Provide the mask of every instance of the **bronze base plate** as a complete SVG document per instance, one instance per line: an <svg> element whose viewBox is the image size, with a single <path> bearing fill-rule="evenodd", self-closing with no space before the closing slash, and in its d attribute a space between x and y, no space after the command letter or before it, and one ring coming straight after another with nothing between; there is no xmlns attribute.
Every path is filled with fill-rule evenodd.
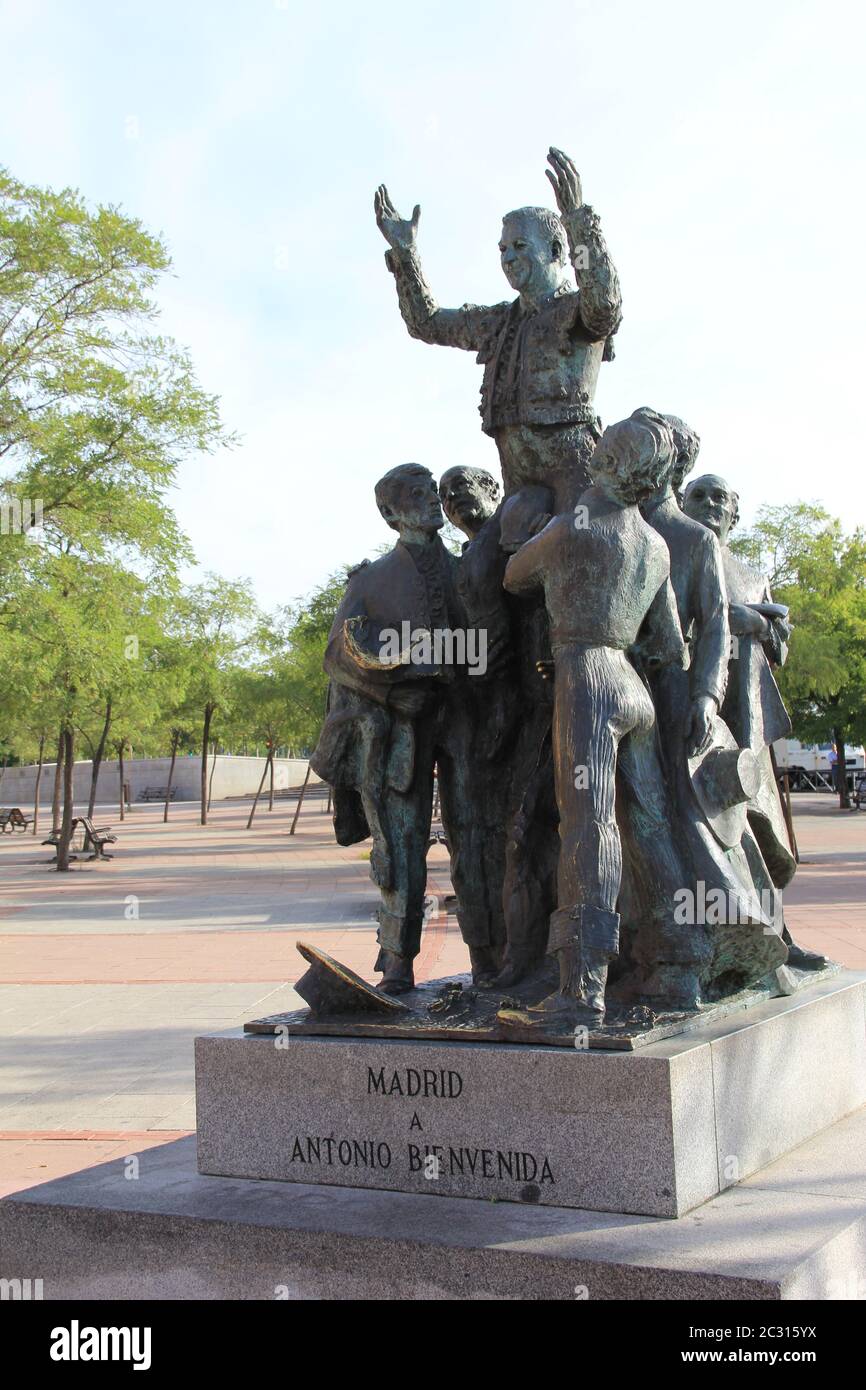
<svg viewBox="0 0 866 1390"><path fill-rule="evenodd" d="M246 1033L267 1035L284 1032L291 1036L327 1036L494 1043L513 1043L586 1049L630 1051L692 1031L742 1010L823 981L841 969L833 963L818 971L787 971L786 987L783 991L773 975L759 986L690 1011L655 1010L641 1003L628 1005L611 1000L603 1023L570 1023L552 1018L544 1028L526 1027L523 1012L549 995L555 987L556 967L548 960L537 971L506 995L502 991L477 989L468 974L426 982L398 997L405 1010L396 1018L360 1012L320 1018L303 1009L252 1020L243 1025Z"/></svg>

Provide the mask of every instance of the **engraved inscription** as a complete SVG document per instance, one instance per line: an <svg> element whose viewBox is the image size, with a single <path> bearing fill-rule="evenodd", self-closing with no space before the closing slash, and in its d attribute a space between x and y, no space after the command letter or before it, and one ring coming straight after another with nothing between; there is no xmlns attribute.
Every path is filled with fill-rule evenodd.
<svg viewBox="0 0 866 1390"><path fill-rule="evenodd" d="M386 1072L384 1066L377 1071L371 1067L367 1067L367 1094L390 1095L444 1099L454 1099L460 1096L463 1090L463 1079L457 1071L444 1070L404 1068Z"/></svg>

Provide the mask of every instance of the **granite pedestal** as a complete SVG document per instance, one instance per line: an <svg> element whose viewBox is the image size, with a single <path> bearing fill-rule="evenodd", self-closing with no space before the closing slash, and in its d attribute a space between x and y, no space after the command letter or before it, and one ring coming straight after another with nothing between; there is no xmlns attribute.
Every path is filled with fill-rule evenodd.
<svg viewBox="0 0 866 1390"><path fill-rule="evenodd" d="M122 1158L0 1200L0 1279L41 1279L44 1299L422 1300L862 1300L866 1295L866 1112L861 1110L695 1211L676 1220L342 1187L202 1176L196 1169L194 1139L177 1140L141 1153L136 1178Z"/></svg>
<svg viewBox="0 0 866 1390"><path fill-rule="evenodd" d="M204 1174L498 1200L661 1217L681 1217L866 1103L866 983L863 976L845 972L793 996L770 1001L695 1031L633 1052L570 1051L524 1045L249 1035L237 1030L196 1039L196 1079L199 1169Z"/></svg>

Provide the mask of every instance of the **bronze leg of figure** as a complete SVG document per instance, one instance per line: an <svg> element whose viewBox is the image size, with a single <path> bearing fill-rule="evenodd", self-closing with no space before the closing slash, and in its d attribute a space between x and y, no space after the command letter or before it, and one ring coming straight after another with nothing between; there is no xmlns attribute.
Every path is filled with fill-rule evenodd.
<svg viewBox="0 0 866 1390"><path fill-rule="evenodd" d="M560 994L553 997L550 1008L562 1008L566 999L579 1000L602 1018L609 959L617 954L619 919L616 908L622 874L622 850L616 818L616 768L620 741L629 730L652 715L648 697L621 653L598 647L576 647L557 652L553 746L561 847L558 872L558 907L551 919L548 950L559 958ZM635 678L623 678L626 670Z"/></svg>
<svg viewBox="0 0 866 1390"><path fill-rule="evenodd" d="M491 985L500 966L505 939L505 928L502 907L502 879L504 868L504 830L489 817L481 785L481 769L471 748L471 730L465 726L465 712L457 713L445 737L445 746L437 750L442 819L450 851L451 876L457 900L457 915L463 939L469 948L474 983L483 987Z"/></svg>
<svg viewBox="0 0 866 1390"><path fill-rule="evenodd" d="M384 789L379 803L381 824L391 854L391 881L388 887L381 887L378 938L380 950L374 969L384 971L380 988L389 993L403 993L414 986L413 961L420 949L427 878L427 855L432 814L433 786L433 761L429 728L416 726L415 773L410 791L404 794L390 788Z"/></svg>

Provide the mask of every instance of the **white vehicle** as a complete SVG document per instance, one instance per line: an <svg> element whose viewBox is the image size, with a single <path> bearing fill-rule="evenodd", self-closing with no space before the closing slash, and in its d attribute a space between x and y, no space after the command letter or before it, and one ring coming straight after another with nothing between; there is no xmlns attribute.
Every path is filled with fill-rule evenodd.
<svg viewBox="0 0 866 1390"><path fill-rule="evenodd" d="M788 771L791 790L834 790L833 771L836 759L835 746L831 743L805 744L793 739L781 739L772 744L778 771ZM846 774L852 787L857 777L866 770L866 753L863 746L845 745Z"/></svg>

